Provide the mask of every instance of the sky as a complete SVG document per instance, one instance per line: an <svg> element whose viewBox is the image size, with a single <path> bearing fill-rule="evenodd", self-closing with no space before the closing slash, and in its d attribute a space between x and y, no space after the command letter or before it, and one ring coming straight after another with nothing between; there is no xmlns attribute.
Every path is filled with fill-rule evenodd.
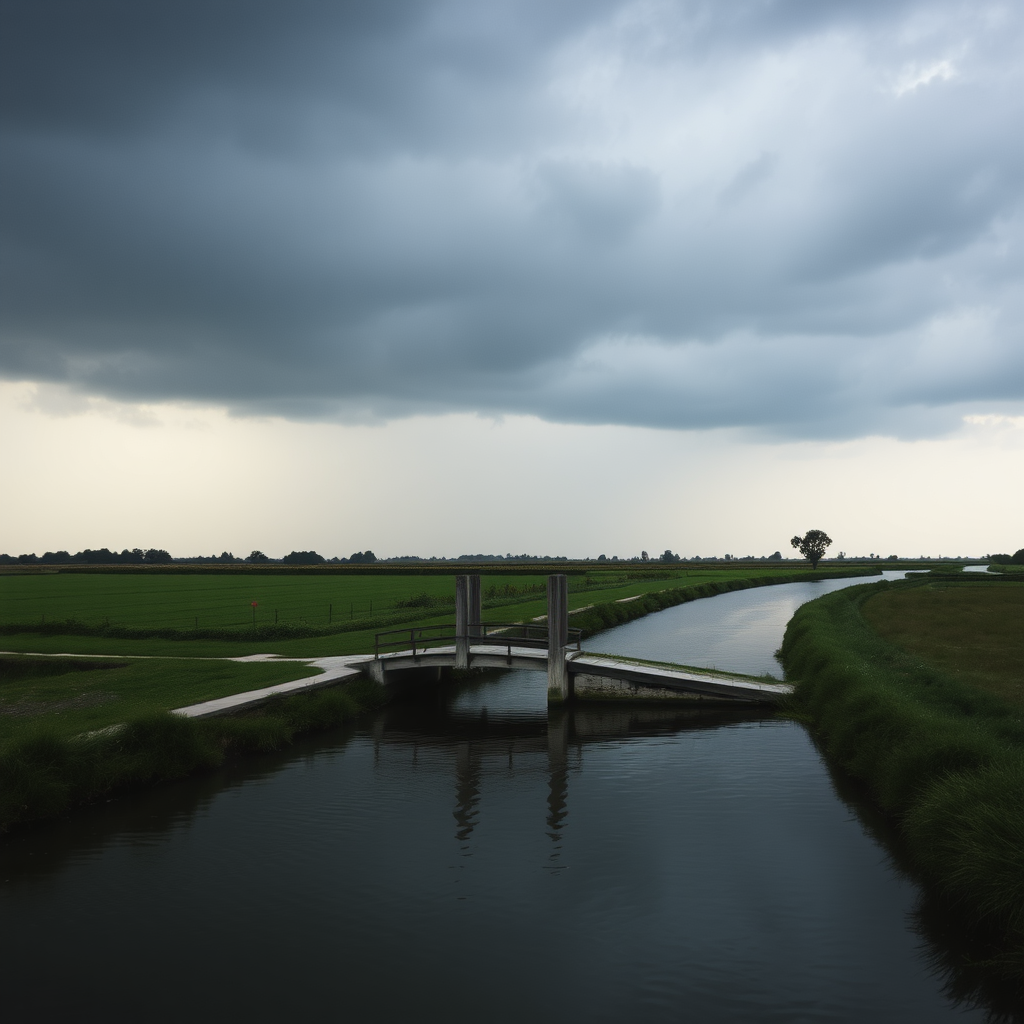
<svg viewBox="0 0 1024 1024"><path fill-rule="evenodd" d="M161 546L176 555L314 549L329 557L371 548L380 556L526 553L590 557L673 550L685 556L784 552L793 534L824 528L846 554L975 555L1024 547L1024 7L1017 3L892 0L404 0L400 3L240 0L140 4L123 0L0 0L0 552Z"/></svg>

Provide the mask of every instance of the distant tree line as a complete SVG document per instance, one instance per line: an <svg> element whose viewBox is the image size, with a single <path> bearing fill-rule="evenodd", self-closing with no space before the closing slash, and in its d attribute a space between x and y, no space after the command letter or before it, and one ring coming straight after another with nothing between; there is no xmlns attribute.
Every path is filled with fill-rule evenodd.
<svg viewBox="0 0 1024 1024"><path fill-rule="evenodd" d="M355 551L348 557L326 557L313 550L293 551L281 558L272 558L258 549L243 557L224 550L220 555L173 557L164 549L124 549L119 552L101 548L83 550L71 555L67 550L48 551L43 554L0 555L0 565L64 565L68 564L113 565L207 564L220 565L261 563L298 566L302 565L339 564L365 565L380 562L395 564L436 564L501 562L550 564L569 561L567 556L517 554L464 554L453 558L406 555L381 560L372 550ZM638 555L627 557L600 555L595 559L575 559L571 561L621 564L643 563L660 564L782 561L784 557L779 550L768 556L736 556L727 553L723 556L693 556L687 559L667 548L660 556L651 557L645 550ZM1006 564L1024 564L1024 547L1013 554L996 554L984 556L994 562ZM844 551L837 555L839 562L851 559ZM881 556L873 554L864 556L877 561ZM896 561L897 555L891 555L885 560ZM920 560L933 560L922 555Z"/></svg>
<svg viewBox="0 0 1024 1024"><path fill-rule="evenodd" d="M120 553L104 548L96 550L86 549L73 555L65 550L57 551L47 551L41 557L33 553L14 556L0 553L0 564L70 564L74 563L97 564L166 564L175 561L169 553L162 549L124 549Z"/></svg>
<svg viewBox="0 0 1024 1024"><path fill-rule="evenodd" d="M1013 564L1024 565L1024 548L1020 548L1012 555L1003 553L993 554L988 556L992 562L1003 564Z"/></svg>
<svg viewBox="0 0 1024 1024"><path fill-rule="evenodd" d="M371 550L355 552L348 558L335 557L328 559L314 551L294 551L280 559L272 559L261 551L255 550L243 558L226 551L218 555L173 558L165 549L128 549L118 552L105 548L97 549L87 549L71 555L67 550L47 552L40 556L33 553L14 556L0 553L0 565L38 565L85 564L95 565L166 564L228 564L261 563L297 565L328 564L369 564L379 560Z"/></svg>

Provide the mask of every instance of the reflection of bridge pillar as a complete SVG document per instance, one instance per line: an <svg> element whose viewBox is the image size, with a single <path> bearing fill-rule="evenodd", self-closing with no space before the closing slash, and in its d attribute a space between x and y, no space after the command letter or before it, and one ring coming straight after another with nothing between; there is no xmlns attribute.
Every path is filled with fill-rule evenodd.
<svg viewBox="0 0 1024 1024"><path fill-rule="evenodd" d="M548 635L548 703L561 703L570 697L570 683L568 669L566 662L566 648L568 637L568 610L567 577L563 574L548 576L547 591L548 613L547 617Z"/></svg>
<svg viewBox="0 0 1024 1024"><path fill-rule="evenodd" d="M469 669L469 652L472 637L479 635L479 625L482 615L480 575L456 576L456 652L455 669Z"/></svg>
<svg viewBox="0 0 1024 1024"><path fill-rule="evenodd" d="M453 815L457 825L456 838L459 843L467 843L475 827L480 797L480 760L473 752L469 742L459 743L456 755L456 805Z"/></svg>
<svg viewBox="0 0 1024 1024"><path fill-rule="evenodd" d="M548 751L549 785L547 825L549 838L556 844L553 857L557 858L560 848L561 832L564 820L567 816L568 778L568 768L567 759L568 747L569 713L555 711L548 715Z"/></svg>

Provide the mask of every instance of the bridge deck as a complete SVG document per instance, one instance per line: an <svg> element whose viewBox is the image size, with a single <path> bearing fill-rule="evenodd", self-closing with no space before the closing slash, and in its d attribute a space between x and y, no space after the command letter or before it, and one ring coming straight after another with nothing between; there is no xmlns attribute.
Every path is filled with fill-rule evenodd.
<svg viewBox="0 0 1024 1024"><path fill-rule="evenodd" d="M665 690L747 702L774 703L793 692L791 685L766 683L715 672L640 663L614 656L572 651L566 655L570 676L583 674L605 677ZM198 718L230 714L263 704L275 698L334 685L367 673L376 664L385 673L424 667L453 667L457 648L445 645L415 652L411 650L386 653L375 659L370 655L308 659L291 659L324 668L322 674L176 709L174 713L187 717ZM488 643L470 646L470 666L480 668L503 668L512 667L540 669L547 664L547 651L536 648Z"/></svg>
<svg viewBox="0 0 1024 1024"><path fill-rule="evenodd" d="M577 653L567 656L571 676L586 673L668 690L736 700L775 703L794 692L792 686L784 683L770 683L710 671L701 671L688 668L646 664L617 658L611 655Z"/></svg>

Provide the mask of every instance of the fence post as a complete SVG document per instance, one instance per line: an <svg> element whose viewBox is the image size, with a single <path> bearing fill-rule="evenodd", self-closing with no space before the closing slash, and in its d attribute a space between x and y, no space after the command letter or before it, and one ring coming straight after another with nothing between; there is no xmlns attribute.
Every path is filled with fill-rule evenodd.
<svg viewBox="0 0 1024 1024"><path fill-rule="evenodd" d="M548 704L559 704L570 698L570 685L568 669L566 662L566 648L568 636L568 605L567 576L562 574L548 576L547 585L548 667Z"/></svg>
<svg viewBox="0 0 1024 1024"><path fill-rule="evenodd" d="M469 655L470 639L469 635L470 609L470 588L468 576L456 576L456 609L456 641L455 668L459 670L467 670L469 666Z"/></svg>

